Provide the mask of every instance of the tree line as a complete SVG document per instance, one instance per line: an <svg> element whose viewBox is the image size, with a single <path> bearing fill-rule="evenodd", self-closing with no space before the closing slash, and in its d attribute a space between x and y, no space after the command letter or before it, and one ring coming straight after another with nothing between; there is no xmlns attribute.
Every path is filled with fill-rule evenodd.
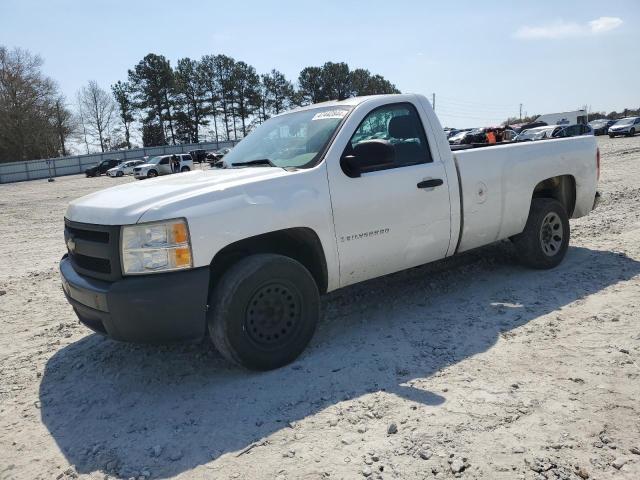
<svg viewBox="0 0 640 480"><path fill-rule="evenodd" d="M23 49L10 50L0 45L0 162L53 157L69 154L69 144L80 145L85 153L131 148L138 145L149 146L184 143L196 143L203 140L203 134L210 141L239 140L268 118L293 107L335 99L341 100L353 96L392 93L399 93L398 89L384 77L361 68L352 69L344 62L331 62L302 69L295 84L276 68L260 75L253 66L223 54L203 56L199 59L181 58L174 65L163 55L149 53L128 71L125 78L105 89L92 79L80 89L73 99L64 98L55 82L42 73L42 58Z"/></svg>
<svg viewBox="0 0 640 480"><path fill-rule="evenodd" d="M206 55L198 60L183 58L178 60L174 68L165 56L149 53L128 72L127 80L118 82L111 87L117 104L118 117L124 128L124 146L130 149L129 128L134 119L139 117L142 128L142 140L144 145L195 143L201 140L200 133L208 128L212 140L237 140L245 136L250 130L270 117L293 107L333 99L344 99L352 96L400 92L387 80L364 69L351 70L347 64L328 62L319 67L307 67L301 70L296 86L281 72L275 69L260 75L253 66L225 55Z"/></svg>

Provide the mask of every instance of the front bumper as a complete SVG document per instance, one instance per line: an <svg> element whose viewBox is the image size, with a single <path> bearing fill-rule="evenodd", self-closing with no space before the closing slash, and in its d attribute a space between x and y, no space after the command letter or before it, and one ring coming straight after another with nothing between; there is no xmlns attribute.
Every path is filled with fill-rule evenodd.
<svg viewBox="0 0 640 480"><path fill-rule="evenodd" d="M74 269L70 259L65 255L60 262L60 269L63 290L67 299L74 309L81 322L92 330L117 340L146 343L165 343L183 341L196 341L202 339L206 332L206 311L209 281L209 269L205 267L190 270L128 277L112 282L94 279L77 273Z"/></svg>
<svg viewBox="0 0 640 480"><path fill-rule="evenodd" d="M630 129L622 130L613 130L609 129L608 132L609 135L629 135L630 131Z"/></svg>

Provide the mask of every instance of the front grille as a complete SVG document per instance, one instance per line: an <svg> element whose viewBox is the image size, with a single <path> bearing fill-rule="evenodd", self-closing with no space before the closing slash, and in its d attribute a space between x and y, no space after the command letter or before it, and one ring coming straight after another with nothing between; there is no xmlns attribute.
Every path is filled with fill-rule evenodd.
<svg viewBox="0 0 640 480"><path fill-rule="evenodd" d="M91 257L79 254L72 254L73 260L77 265L84 269L89 270L105 274L111 274L111 264L110 260Z"/></svg>
<svg viewBox="0 0 640 480"><path fill-rule="evenodd" d="M65 219L65 240L70 258L75 270L84 275L99 279L112 281L121 278L119 251L120 226L116 226L89 224L74 222Z"/></svg>
<svg viewBox="0 0 640 480"><path fill-rule="evenodd" d="M66 228L69 234L70 234L75 238L79 238L95 242L105 243L109 243L109 232L95 231L87 230L83 230L68 226Z"/></svg>

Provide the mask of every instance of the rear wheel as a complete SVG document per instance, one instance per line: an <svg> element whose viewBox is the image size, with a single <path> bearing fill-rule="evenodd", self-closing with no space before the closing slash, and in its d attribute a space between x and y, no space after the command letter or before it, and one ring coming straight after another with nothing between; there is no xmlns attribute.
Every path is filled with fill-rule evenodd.
<svg viewBox="0 0 640 480"><path fill-rule="evenodd" d="M152 178L159 176L156 170L151 170L147 173L147 177Z"/></svg>
<svg viewBox="0 0 640 480"><path fill-rule="evenodd" d="M278 368L292 362L304 350L312 337L319 317L319 294L317 286L309 271L300 263L288 257L272 254L257 254L244 258L230 268L222 277L211 295L208 325L212 341L221 354L230 361L252 370L268 370Z"/></svg>
<svg viewBox="0 0 640 480"><path fill-rule="evenodd" d="M545 198L533 198L528 219L524 231L512 239L514 243L521 262L528 267L539 269L548 269L557 266L563 259L568 248L570 233L570 227L567 213L563 205L556 200Z"/></svg>

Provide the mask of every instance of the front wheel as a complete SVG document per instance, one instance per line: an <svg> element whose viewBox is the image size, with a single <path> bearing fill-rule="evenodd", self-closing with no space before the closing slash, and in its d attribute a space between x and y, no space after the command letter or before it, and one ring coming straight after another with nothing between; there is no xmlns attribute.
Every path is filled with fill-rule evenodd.
<svg viewBox="0 0 640 480"><path fill-rule="evenodd" d="M633 137L635 134L636 133L635 128L631 128L629 134L629 136Z"/></svg>
<svg viewBox="0 0 640 480"><path fill-rule="evenodd" d="M121 171L118 171L116 174L117 177L121 177L125 174Z"/></svg>
<svg viewBox="0 0 640 480"><path fill-rule="evenodd" d="M190 168L186 166L183 166L180 171L181 172L185 172L190 171Z"/></svg>
<svg viewBox="0 0 640 480"><path fill-rule="evenodd" d="M317 286L311 274L302 264L288 257L274 254L256 254L245 258L236 263L224 274L211 294L210 309L207 315L209 332L214 345L223 356L232 362L253 370L271 370L285 365L297 358L306 347L314 333L319 316L319 294Z"/></svg>
<svg viewBox="0 0 640 480"><path fill-rule="evenodd" d="M531 205L528 219L524 231L512 239L521 262L528 267L539 269L548 269L557 266L563 259L568 248L570 233L569 219L564 206L556 200L545 198L534 198Z"/></svg>
<svg viewBox="0 0 640 480"><path fill-rule="evenodd" d="M153 170L151 170L147 173L147 177L149 178L153 178L158 176L158 175L157 171Z"/></svg>

